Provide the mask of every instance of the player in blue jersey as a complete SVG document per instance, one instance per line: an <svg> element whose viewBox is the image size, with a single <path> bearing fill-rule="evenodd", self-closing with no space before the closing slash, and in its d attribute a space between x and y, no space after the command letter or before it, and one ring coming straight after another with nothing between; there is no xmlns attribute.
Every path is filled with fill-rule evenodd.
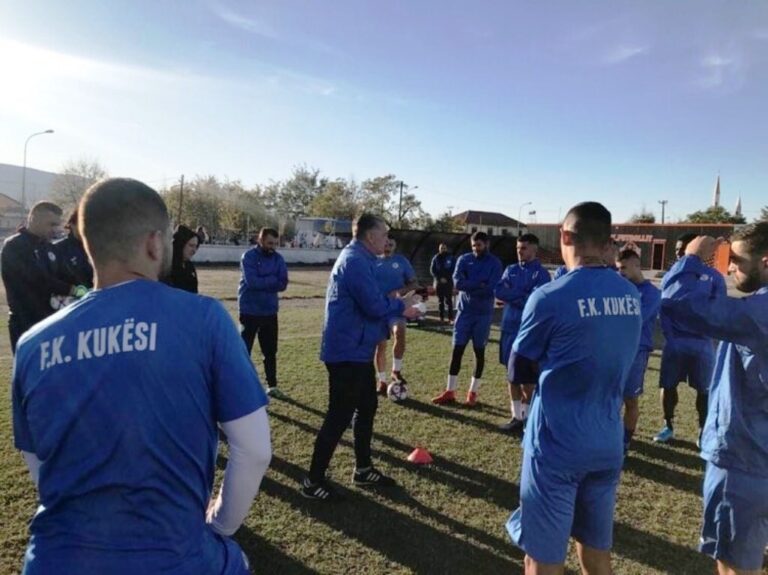
<svg viewBox="0 0 768 575"><path fill-rule="evenodd" d="M455 390L462 359L467 344L472 341L475 359L475 367L469 390L466 397L465 405L471 407L476 404L485 362L485 349L489 337L494 307L494 288L500 279L502 272L502 265L499 259L488 251L489 238L484 232L476 232L471 237L472 253L463 255L458 258L454 274L454 283L459 292L456 320L454 324L452 358L450 364L446 390L431 400L436 404L450 404L456 401Z"/></svg>
<svg viewBox="0 0 768 575"><path fill-rule="evenodd" d="M714 342L710 337L688 329L670 316L662 309L660 316L662 329L665 339L665 345L663 349L659 377L660 395L665 424L661 431L653 438L655 442L664 443L674 439L674 415L678 400L678 392L677 387L680 381L686 381L696 392L696 407L698 415L699 432L697 444L700 444L701 434L707 415L708 391L713 372L715 359ZM713 292L723 296L728 293L721 273L709 266L703 280L707 282ZM684 255L686 246L696 235L691 233L682 235L676 243L676 255L678 259ZM662 290L666 287L667 275L662 281Z"/></svg>
<svg viewBox="0 0 768 575"><path fill-rule="evenodd" d="M385 294L394 296L403 295L416 288L418 283L415 272L410 262L405 256L395 253L396 245L396 240L390 237L387 241L383 255L377 260L375 268L375 276L380 289ZM406 386L407 381L401 374L406 344L406 319L401 316L390 319L388 329L393 338L393 363L391 373L392 380ZM378 392L385 396L387 392L386 354L388 339L383 339L377 346L375 357L378 380Z"/></svg>
<svg viewBox="0 0 768 575"><path fill-rule="evenodd" d="M562 574L570 536L576 540L576 547L584 574L610 574L610 554L615 500L623 459L623 428L620 416L625 380L637 352L642 322L640 299L637 289L605 264L605 252L611 231L611 214L600 203L585 202L570 209L563 222L560 237L562 255L571 271L562 278L539 288L532 293L524 310L520 330L512 352L539 363L541 370L526 429L520 488L520 506L508 520L507 529L514 543L525 551L526 574Z"/></svg>
<svg viewBox="0 0 768 575"><path fill-rule="evenodd" d="M79 206L79 225L96 272L95 291L30 329L20 340L13 370L13 426L16 447L22 451L38 489L40 505L30 525L31 536L23 570L24 575L59 573L130 575L210 573L232 575L249 573L246 558L231 537L246 517L271 457L265 395L232 320L219 301L173 289L156 280L171 269L171 233L166 205L156 191L132 179L110 179L97 183L87 191ZM220 494L211 502L219 426L228 437L229 457Z"/></svg>
<svg viewBox="0 0 768 575"><path fill-rule="evenodd" d="M640 294L641 300L642 331L638 351L626 382L624 392L624 452L627 453L639 419L639 396L643 393L644 385L644 378L649 356L653 349L653 335L661 304L661 291L643 276L640 257L637 252L632 249L624 249L619 254L616 261L616 265L620 274L635 285Z"/></svg>
<svg viewBox="0 0 768 575"><path fill-rule="evenodd" d="M504 303L499 350L500 363L508 368L507 373L511 411L511 419L499 427L504 431L519 431L523 429L527 417L528 409L538 377L538 366L523 356L515 356L514 363L510 364L512 345L518 333L523 310L526 302L535 289L549 282L550 275L537 258L539 239L534 234L528 233L519 237L516 243L518 263L508 266L494 291L496 299Z"/></svg>
<svg viewBox="0 0 768 575"><path fill-rule="evenodd" d="M709 396L709 410L702 438L701 455L707 462L703 493L704 510L700 549L717 560L719 575L758 575L762 572L764 551L768 542L768 222L761 222L741 229L732 236L729 271L738 290L752 295L742 298L732 298L713 290L706 278L711 272L705 263L713 254L718 242L708 237L698 237L688 244L685 256L671 268L663 291L662 310L686 329L720 340Z"/></svg>
<svg viewBox="0 0 768 575"><path fill-rule="evenodd" d="M552 278L554 280L558 279L568 273L568 270L566 265L560 265L554 272Z"/></svg>

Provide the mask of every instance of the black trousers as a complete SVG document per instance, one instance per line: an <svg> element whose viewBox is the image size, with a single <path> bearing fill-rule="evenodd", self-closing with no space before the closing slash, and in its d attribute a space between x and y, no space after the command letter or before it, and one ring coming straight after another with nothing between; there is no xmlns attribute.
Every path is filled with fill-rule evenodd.
<svg viewBox="0 0 768 575"><path fill-rule="evenodd" d="M257 335L263 359L265 380L268 386L273 387L277 386L276 369L276 357L278 346L278 315L266 316L256 316L244 314L240 314L239 319L242 326L241 334L250 356Z"/></svg>
<svg viewBox="0 0 768 575"><path fill-rule="evenodd" d="M436 288L436 295L438 299L439 316L441 321L445 318L445 313L447 310L448 319L453 321L453 285L438 284Z"/></svg>
<svg viewBox="0 0 768 575"><path fill-rule="evenodd" d="M309 481L316 482L323 479L335 450L343 434L353 419L354 448L357 469L371 467L371 444L374 420L378 405L378 397L376 391L376 376L373 362L361 363L343 362L325 364L329 374L329 401L327 414L317 436L309 472Z"/></svg>

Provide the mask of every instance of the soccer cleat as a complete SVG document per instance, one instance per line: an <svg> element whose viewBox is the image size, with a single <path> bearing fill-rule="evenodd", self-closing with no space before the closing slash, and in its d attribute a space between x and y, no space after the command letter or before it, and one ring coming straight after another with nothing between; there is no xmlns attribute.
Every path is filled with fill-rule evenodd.
<svg viewBox="0 0 768 575"><path fill-rule="evenodd" d="M394 486L396 483L394 479L383 474L371 466L367 468L359 470L356 469L353 474L352 480L355 485L362 486Z"/></svg>
<svg viewBox="0 0 768 575"><path fill-rule="evenodd" d="M439 405L452 404L456 402L455 392L451 390L444 390L441 394L437 396L432 399L432 403Z"/></svg>
<svg viewBox="0 0 768 575"><path fill-rule="evenodd" d="M525 420L521 420L514 417L507 422L503 424L499 425L498 429L501 431L511 432L515 433L523 430L525 426Z"/></svg>
<svg viewBox="0 0 768 575"><path fill-rule="evenodd" d="M387 390L388 386L387 382L383 381L379 381L377 385L377 392L379 395L386 396L387 394Z"/></svg>
<svg viewBox="0 0 768 575"><path fill-rule="evenodd" d="M674 432L672 428L665 426L655 437L654 435L653 441L659 443L666 443L674 439Z"/></svg>
<svg viewBox="0 0 768 575"><path fill-rule="evenodd" d="M392 371L391 376L393 381L395 381L403 385L407 385L407 382L403 376L402 375L400 371Z"/></svg>
<svg viewBox="0 0 768 575"><path fill-rule="evenodd" d="M477 403L477 393L475 392L469 391L467 394L466 399L464 403L467 407L474 407Z"/></svg>
<svg viewBox="0 0 768 575"><path fill-rule="evenodd" d="M287 395L283 392L277 387L273 386L274 387L268 387L267 391L267 395L272 398L280 400L284 400L287 399Z"/></svg>
<svg viewBox="0 0 768 575"><path fill-rule="evenodd" d="M314 483L309 480L309 478L304 478L300 491L302 496L308 499L319 500L324 501L335 498L335 493L326 480L324 480Z"/></svg>

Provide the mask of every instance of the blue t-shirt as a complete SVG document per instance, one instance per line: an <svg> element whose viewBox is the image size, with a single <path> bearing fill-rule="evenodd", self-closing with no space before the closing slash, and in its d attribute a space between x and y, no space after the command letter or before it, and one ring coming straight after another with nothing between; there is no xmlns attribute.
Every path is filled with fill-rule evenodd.
<svg viewBox="0 0 768 575"><path fill-rule="evenodd" d="M646 280L641 283L635 285L641 295L642 319L643 320L639 350L644 351L653 351L653 336L661 305L661 291L653 285L652 281Z"/></svg>
<svg viewBox="0 0 768 575"><path fill-rule="evenodd" d="M374 270L377 283L384 294L388 294L394 290L398 290L402 288L415 278L415 272L410 262L402 254L394 254L391 256L378 258Z"/></svg>
<svg viewBox="0 0 768 575"><path fill-rule="evenodd" d="M13 383L13 421L16 448L35 454L40 459L39 492L41 506L30 524L31 538L24 573L230 573L241 573L242 563L236 543L213 533L204 520L213 485L217 446L217 423L238 419L268 404L265 394L231 317L217 300L176 290L157 282L138 280L95 291L32 328L21 339L15 359Z"/></svg>
<svg viewBox="0 0 768 575"><path fill-rule="evenodd" d="M621 416L624 382L637 353L642 321L640 297L636 288L609 267L589 268L581 267L573 270L558 280L545 284L533 292L525 306L520 330L513 346L514 352L539 363L541 371L524 438L524 449L535 458L558 469L577 472L613 469L621 466L623 457L623 427Z"/></svg>
<svg viewBox="0 0 768 575"><path fill-rule="evenodd" d="M701 454L704 459L724 468L735 468L768 479L768 286L764 286L749 297L734 298L712 290L708 278L711 270L697 256L685 256L673 265L667 275L662 297L662 308L665 313L685 328L721 341L710 388L708 413L702 436Z"/></svg>

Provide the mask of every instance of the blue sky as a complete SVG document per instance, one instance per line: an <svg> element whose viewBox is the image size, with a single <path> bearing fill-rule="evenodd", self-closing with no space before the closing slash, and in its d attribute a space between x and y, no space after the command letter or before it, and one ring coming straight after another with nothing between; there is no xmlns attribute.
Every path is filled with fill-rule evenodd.
<svg viewBox="0 0 768 575"><path fill-rule="evenodd" d="M363 179L393 172L413 187L428 211L476 209L502 211L516 218L524 202L540 222L552 222L573 203L589 199L605 202L618 222L644 207L659 213L658 200L668 199L667 216L676 219L709 204L718 171L722 181L722 204L732 210L740 193L748 219L768 203L768 2L761 1L476 1L422 0L377 2L360 0L243 2L194 0L70 1L0 0L0 163L21 164L25 137L48 127L57 131L29 142L29 166L54 171L70 159L95 158L113 174L137 177L159 187L184 175L207 174L240 179L247 185L286 178L296 164L318 167L326 176Z"/></svg>

